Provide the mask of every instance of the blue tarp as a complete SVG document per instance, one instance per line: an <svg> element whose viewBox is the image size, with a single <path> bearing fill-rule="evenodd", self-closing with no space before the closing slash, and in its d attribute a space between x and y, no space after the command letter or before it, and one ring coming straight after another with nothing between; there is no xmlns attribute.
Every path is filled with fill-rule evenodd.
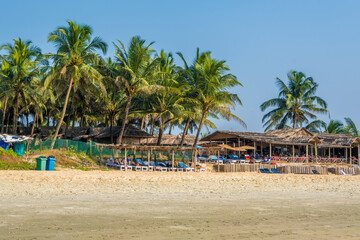
<svg viewBox="0 0 360 240"><path fill-rule="evenodd" d="M6 150L9 150L9 143L5 142L1 140L0 141L0 147Z"/></svg>

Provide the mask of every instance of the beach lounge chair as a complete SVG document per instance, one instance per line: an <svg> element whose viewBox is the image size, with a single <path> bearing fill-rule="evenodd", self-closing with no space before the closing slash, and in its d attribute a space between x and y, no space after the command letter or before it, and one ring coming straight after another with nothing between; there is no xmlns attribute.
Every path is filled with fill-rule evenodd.
<svg viewBox="0 0 360 240"><path fill-rule="evenodd" d="M340 175L343 175L350 176L354 174L348 174L343 171L343 170L341 170L339 171Z"/></svg>
<svg viewBox="0 0 360 240"><path fill-rule="evenodd" d="M282 172L278 172L276 168L271 168L272 173L279 174L284 174Z"/></svg>
<svg viewBox="0 0 360 240"><path fill-rule="evenodd" d="M192 172L195 170L193 169L195 168L186 166L186 164L182 162L179 162L178 164L178 168L179 168L186 172Z"/></svg>
<svg viewBox="0 0 360 240"><path fill-rule="evenodd" d="M269 169L265 168L261 169L258 170L262 173L271 173Z"/></svg>
<svg viewBox="0 0 360 240"><path fill-rule="evenodd" d="M313 169L315 170L312 170L313 174L320 174L317 170Z"/></svg>

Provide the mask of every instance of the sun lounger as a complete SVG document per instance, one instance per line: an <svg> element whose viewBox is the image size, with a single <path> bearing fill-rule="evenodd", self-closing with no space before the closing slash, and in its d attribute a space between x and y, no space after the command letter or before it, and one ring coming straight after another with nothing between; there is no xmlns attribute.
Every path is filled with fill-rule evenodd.
<svg viewBox="0 0 360 240"><path fill-rule="evenodd" d="M317 170L313 169L315 170L312 170L313 174L320 174Z"/></svg>
<svg viewBox="0 0 360 240"><path fill-rule="evenodd" d="M262 173L271 173L269 169L265 168L264 169L260 169L258 170Z"/></svg>
<svg viewBox="0 0 360 240"><path fill-rule="evenodd" d="M271 168L271 171L276 174L284 174L282 172L278 172L277 169L273 168Z"/></svg>
<svg viewBox="0 0 360 240"><path fill-rule="evenodd" d="M135 171L142 171L142 167L140 166L135 166Z"/></svg>
<svg viewBox="0 0 360 240"><path fill-rule="evenodd" d="M340 175L345 175L350 176L354 174L348 174L346 173L342 170L339 171Z"/></svg>

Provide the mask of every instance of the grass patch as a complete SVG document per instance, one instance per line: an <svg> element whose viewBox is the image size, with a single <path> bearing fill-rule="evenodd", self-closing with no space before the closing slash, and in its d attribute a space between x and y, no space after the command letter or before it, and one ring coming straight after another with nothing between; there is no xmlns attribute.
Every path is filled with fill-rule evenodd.
<svg viewBox="0 0 360 240"><path fill-rule="evenodd" d="M0 160L0 170L32 170L36 169L36 165L31 163L26 162L22 162L14 163L4 162Z"/></svg>

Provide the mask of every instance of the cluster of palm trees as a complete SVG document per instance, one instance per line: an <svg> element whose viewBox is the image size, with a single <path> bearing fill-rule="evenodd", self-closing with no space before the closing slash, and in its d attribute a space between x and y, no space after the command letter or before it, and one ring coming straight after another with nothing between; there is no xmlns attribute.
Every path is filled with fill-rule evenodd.
<svg viewBox="0 0 360 240"><path fill-rule="evenodd" d="M311 77L307 77L303 72L291 71L287 75L288 79L287 83L278 78L276 79L276 83L279 88L279 93L278 97L269 100L261 104L260 109L264 111L270 108L271 110L264 115L262 120L264 124L265 130L272 129L283 129L303 127L314 132L321 132L339 134L350 134L359 138L360 134L355 124L350 118L345 118L346 126L340 121L336 120L332 120L327 124L323 121L318 119L317 114L328 114L327 104L323 99L316 95L318 85Z"/></svg>
<svg viewBox="0 0 360 240"><path fill-rule="evenodd" d="M149 43L137 36L132 38L129 45L125 46L121 41L114 42L115 52L114 58L103 58L99 53L106 54L107 44L99 37L93 37L91 27L68 21L66 26L60 27L49 34L48 40L56 49L56 53L43 54L40 49L28 41L17 39L11 44L2 45L0 49L5 53L0 56L0 82L1 134L11 125L11 132L16 133L20 123L30 128L33 135L34 128L42 125L57 126L53 138L57 138L61 127L88 126L109 126L112 132L113 126L123 126L116 143L122 144L125 124L133 124L152 134L158 132L158 145L160 145L163 134L167 128L170 132L175 126L183 130L183 139L188 132L197 130L195 144L196 146L202 127L215 127L208 117L234 119L245 125L243 121L232 113L235 104L241 104L239 97L229 91L233 86L242 86L235 76L229 73L229 67L222 61L215 60L209 52L197 52L193 62L188 64L181 53L176 53L183 61L183 67L176 65L172 54L163 51L156 53L152 48L153 42Z"/></svg>

